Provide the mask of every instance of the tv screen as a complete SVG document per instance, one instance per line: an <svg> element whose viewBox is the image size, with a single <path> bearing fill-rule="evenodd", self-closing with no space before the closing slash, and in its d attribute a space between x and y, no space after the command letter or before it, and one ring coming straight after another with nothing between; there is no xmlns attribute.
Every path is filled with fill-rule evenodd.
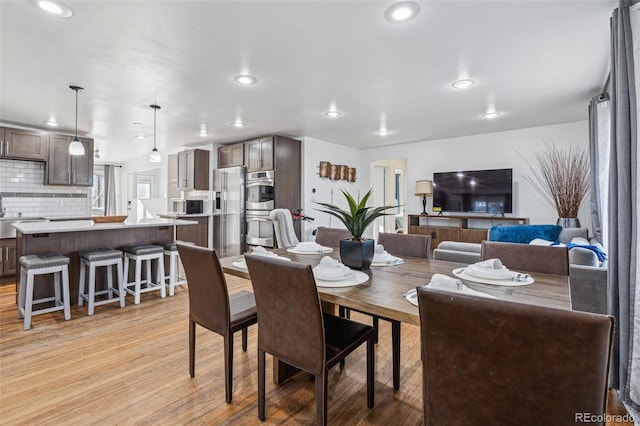
<svg viewBox="0 0 640 426"><path fill-rule="evenodd" d="M433 201L434 210L441 209L441 211L454 212L490 213L495 214L512 213L512 169L497 169L493 170L459 171L453 172L438 172L433 175L434 196Z"/></svg>

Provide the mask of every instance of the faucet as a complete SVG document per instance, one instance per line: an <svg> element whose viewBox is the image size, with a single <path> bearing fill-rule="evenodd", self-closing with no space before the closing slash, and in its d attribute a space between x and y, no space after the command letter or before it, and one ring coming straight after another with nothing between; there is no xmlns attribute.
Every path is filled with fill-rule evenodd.
<svg viewBox="0 0 640 426"><path fill-rule="evenodd" d="M0 194L0 217L4 217L6 213L6 208L3 207L3 196L1 192Z"/></svg>

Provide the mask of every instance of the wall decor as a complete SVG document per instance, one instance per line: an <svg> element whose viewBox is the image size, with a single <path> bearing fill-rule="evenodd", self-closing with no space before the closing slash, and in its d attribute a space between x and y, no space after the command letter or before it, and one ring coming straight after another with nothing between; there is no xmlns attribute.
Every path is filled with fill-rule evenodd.
<svg viewBox="0 0 640 426"><path fill-rule="evenodd" d="M319 167L319 176L322 177L329 177L330 175L330 166L331 166L330 162L325 161L321 161Z"/></svg>
<svg viewBox="0 0 640 426"><path fill-rule="evenodd" d="M340 167L341 166L332 164L330 167L330 179L333 180L339 180L340 176Z"/></svg>
<svg viewBox="0 0 640 426"><path fill-rule="evenodd" d="M328 178L332 180L344 180L350 182L356 182L356 168L352 168L346 165L340 165L332 164L326 161L320 161L318 166L319 170L319 176L322 178Z"/></svg>
<svg viewBox="0 0 640 426"><path fill-rule="evenodd" d="M356 180L356 168L348 168L347 180L350 182L355 182Z"/></svg>
<svg viewBox="0 0 640 426"><path fill-rule="evenodd" d="M348 176L348 171L349 167L346 165L341 165L340 168L340 180L347 180Z"/></svg>

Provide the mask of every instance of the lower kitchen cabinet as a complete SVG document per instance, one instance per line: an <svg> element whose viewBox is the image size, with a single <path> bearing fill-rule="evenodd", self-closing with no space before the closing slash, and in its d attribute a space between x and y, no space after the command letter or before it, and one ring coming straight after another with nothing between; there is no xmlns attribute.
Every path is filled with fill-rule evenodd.
<svg viewBox="0 0 640 426"><path fill-rule="evenodd" d="M191 242L202 247L208 247L209 224L208 226L209 216L200 217L182 216L180 219L199 222L197 224L178 226L176 232L176 239L187 242Z"/></svg>
<svg viewBox="0 0 640 426"><path fill-rule="evenodd" d="M16 271L16 265L17 261L16 256L16 238L8 238L6 239L0 239L0 254L1 258L0 265L0 277L3 278L7 276L11 276L15 275Z"/></svg>

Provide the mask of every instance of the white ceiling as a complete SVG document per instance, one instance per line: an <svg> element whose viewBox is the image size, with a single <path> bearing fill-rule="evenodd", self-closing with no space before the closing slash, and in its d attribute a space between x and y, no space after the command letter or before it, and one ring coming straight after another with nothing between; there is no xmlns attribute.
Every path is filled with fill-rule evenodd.
<svg viewBox="0 0 640 426"><path fill-rule="evenodd" d="M58 130L74 132L74 92L67 87L72 83L87 89L79 95L79 132L94 137L103 161L123 162L149 153L153 145L153 111L148 105L159 103L157 139L162 154L207 142L226 143L268 134L310 137L356 147L370 147L585 120L589 98L600 92L609 70L609 18L618 0L564 1L420 1L421 13L405 24L390 23L383 18L390 1L64 1L74 12L69 19L44 14L32 1L0 1L0 121L46 128L45 121L54 117L60 124ZM257 85L240 87L232 78L245 71L259 78ZM477 81L469 90L454 90L449 84L464 76ZM481 114L492 108L503 113L495 120L482 119ZM335 120L322 114L333 105L344 114ZM374 134L384 124L392 133L384 138ZM229 125L238 117L248 124L240 130ZM143 140L133 138L139 131L149 136ZM209 136L198 136L203 124Z"/></svg>

